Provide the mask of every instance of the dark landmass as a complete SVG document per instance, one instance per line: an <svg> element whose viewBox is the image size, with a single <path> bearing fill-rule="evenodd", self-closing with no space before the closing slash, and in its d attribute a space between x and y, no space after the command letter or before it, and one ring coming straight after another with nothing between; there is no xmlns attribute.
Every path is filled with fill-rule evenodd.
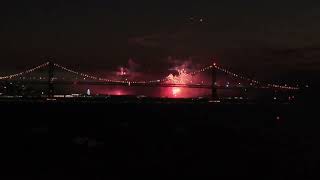
<svg viewBox="0 0 320 180"><path fill-rule="evenodd" d="M2 145L1 163L6 176L14 178L32 177L34 179L105 179L109 177L213 177L225 178L240 177L259 179L285 179L295 177L301 179L315 178L318 174L320 152L318 116L316 108L309 103L230 103L142 102L138 103L130 102L123 103L74 101L4 101L0 102Z"/></svg>

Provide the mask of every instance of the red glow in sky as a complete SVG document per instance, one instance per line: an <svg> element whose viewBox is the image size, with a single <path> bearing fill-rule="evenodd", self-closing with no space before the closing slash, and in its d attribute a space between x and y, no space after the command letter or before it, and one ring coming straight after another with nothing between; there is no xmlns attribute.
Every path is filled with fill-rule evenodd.
<svg viewBox="0 0 320 180"><path fill-rule="evenodd" d="M190 74L187 71L184 67L177 67L173 68L179 73L177 75L171 74L167 76L167 83L176 84L189 84L193 83L193 81L194 77ZM173 87L175 88L171 88L169 92L169 97L174 97L174 98L178 97L182 97L188 94L186 91L181 88L177 87Z"/></svg>
<svg viewBox="0 0 320 180"><path fill-rule="evenodd" d="M179 74L177 75L170 74L167 78L169 80L166 82L170 83L175 84L187 84L192 82L192 76L187 73L185 69L179 69L177 70ZM171 89L173 97L177 97L181 95L182 91L182 89L177 87L175 87Z"/></svg>
<svg viewBox="0 0 320 180"><path fill-rule="evenodd" d="M190 74L189 75L185 69L179 69L176 71L180 74L176 75L171 74L167 77L168 83L179 84L185 84L192 83L192 76Z"/></svg>

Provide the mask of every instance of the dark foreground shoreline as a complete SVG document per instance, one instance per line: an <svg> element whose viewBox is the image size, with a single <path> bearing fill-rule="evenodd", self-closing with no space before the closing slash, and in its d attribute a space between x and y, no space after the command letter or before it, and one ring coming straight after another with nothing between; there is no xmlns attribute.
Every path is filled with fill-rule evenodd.
<svg viewBox="0 0 320 180"><path fill-rule="evenodd" d="M0 102L2 151L1 157L5 176L15 178L31 177L35 179L105 179L109 177L127 177L131 178L144 176L151 177L208 177L231 178L238 177L264 179L283 179L295 177L301 179L313 178L317 176L320 157L319 128L317 121L317 112L315 107L303 104L233 103L140 103L129 102L123 103L113 103L63 102L51 101L41 102L31 101L9 102Z"/></svg>

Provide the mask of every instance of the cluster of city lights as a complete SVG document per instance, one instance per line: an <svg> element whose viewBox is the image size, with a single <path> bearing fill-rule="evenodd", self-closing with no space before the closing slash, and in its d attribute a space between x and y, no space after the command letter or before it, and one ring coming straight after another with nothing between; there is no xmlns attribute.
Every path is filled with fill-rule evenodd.
<svg viewBox="0 0 320 180"><path fill-rule="evenodd" d="M49 62L47 62L45 63L30 69L24 71L19 73L9 75L0 77L0 80L10 79L23 76L27 74L31 73L37 70L45 67L49 65Z"/></svg>

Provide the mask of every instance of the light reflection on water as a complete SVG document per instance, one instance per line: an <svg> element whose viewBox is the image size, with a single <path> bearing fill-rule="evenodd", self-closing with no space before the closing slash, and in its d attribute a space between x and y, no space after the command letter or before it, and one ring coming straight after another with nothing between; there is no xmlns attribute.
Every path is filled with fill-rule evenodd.
<svg viewBox="0 0 320 180"><path fill-rule="evenodd" d="M113 86L104 86L82 85L55 85L55 94L86 94L89 88L91 95L141 95L153 97L183 98L204 97L211 95L211 89L184 88L160 87L135 87ZM225 96L239 96L243 95L243 92L236 92L233 90L218 90L218 95ZM39 86L35 89L46 91L47 87L45 86Z"/></svg>

